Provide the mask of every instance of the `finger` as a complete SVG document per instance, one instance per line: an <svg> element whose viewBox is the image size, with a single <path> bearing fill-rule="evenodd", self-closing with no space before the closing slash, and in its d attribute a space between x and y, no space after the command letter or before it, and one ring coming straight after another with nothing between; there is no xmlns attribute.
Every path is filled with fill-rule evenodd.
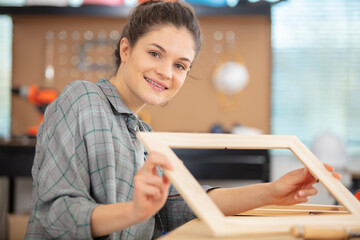
<svg viewBox="0 0 360 240"><path fill-rule="evenodd" d="M332 172L332 173L335 178L339 180L340 178L341 180L341 174L337 173L338 172L333 172L334 171L334 167L328 164L324 163L324 165L328 171Z"/></svg>
<svg viewBox="0 0 360 240"><path fill-rule="evenodd" d="M164 175L163 178L163 180L165 184L169 184L170 186L170 181L166 175Z"/></svg>
<svg viewBox="0 0 360 240"><path fill-rule="evenodd" d="M300 168L302 169L297 169L292 171L288 173L289 178L289 182L290 181L292 185L293 184L307 183L312 181L316 181L311 174L306 168Z"/></svg>
<svg viewBox="0 0 360 240"><path fill-rule="evenodd" d="M318 190L316 188L312 187L313 188L303 189L299 190L296 195L299 198L307 198L307 197L316 195L318 192Z"/></svg>
<svg viewBox="0 0 360 240"><path fill-rule="evenodd" d="M151 185L144 184L143 182L140 183L135 186L137 187L135 187L139 194L144 195L148 197L158 198L161 197L161 190L158 188Z"/></svg>
<svg viewBox="0 0 360 240"><path fill-rule="evenodd" d="M170 184L170 181L166 180L169 182L164 182L164 183L161 188L161 193L162 195L166 195L166 197L168 196Z"/></svg>
<svg viewBox="0 0 360 240"><path fill-rule="evenodd" d="M162 195L163 194L168 194L168 190L170 185L170 181L165 176L163 177L157 176L159 175L154 176L150 176L146 175L147 176L141 175L137 175L134 180L136 188L141 190L141 186L145 188L149 186L153 187L158 188Z"/></svg>
<svg viewBox="0 0 360 240"><path fill-rule="evenodd" d="M312 185L318 182L317 181L317 180L311 173L307 168L306 171L307 172L306 175L304 182L304 183L308 185Z"/></svg>
<svg viewBox="0 0 360 240"><path fill-rule="evenodd" d="M169 170L173 170L173 166L169 160L166 156L158 152L154 152L154 151L150 153L149 156L145 162L145 165L153 170L156 165L160 166L161 168Z"/></svg>
<svg viewBox="0 0 360 240"><path fill-rule="evenodd" d="M287 175L291 177L291 178L295 177L296 178L301 178L301 179L305 177L307 173L307 170L304 168L300 168L302 169L296 169L292 171L285 175Z"/></svg>
<svg viewBox="0 0 360 240"><path fill-rule="evenodd" d="M151 197L155 199L161 198L162 194L160 189L155 187L149 186L147 186L147 187L143 189L142 193L146 195L147 197Z"/></svg>
<svg viewBox="0 0 360 240"><path fill-rule="evenodd" d="M340 180L342 176L342 175L336 172L333 172L332 174L336 179Z"/></svg>
<svg viewBox="0 0 360 240"><path fill-rule="evenodd" d="M323 163L325 167L328 171L333 172L334 171L334 167L328 164L324 163Z"/></svg>
<svg viewBox="0 0 360 240"><path fill-rule="evenodd" d="M298 203L305 203L309 201L309 197L301 197L295 196L295 201Z"/></svg>
<svg viewBox="0 0 360 240"><path fill-rule="evenodd" d="M314 179L310 181L306 183L305 183L301 186L301 190L304 189L310 189L315 187L313 185L317 183L317 180Z"/></svg>
<svg viewBox="0 0 360 240"><path fill-rule="evenodd" d="M152 175L150 176L142 177L141 180L144 184L148 185L152 185L152 186L160 188L164 183L162 177L161 177L157 175Z"/></svg>

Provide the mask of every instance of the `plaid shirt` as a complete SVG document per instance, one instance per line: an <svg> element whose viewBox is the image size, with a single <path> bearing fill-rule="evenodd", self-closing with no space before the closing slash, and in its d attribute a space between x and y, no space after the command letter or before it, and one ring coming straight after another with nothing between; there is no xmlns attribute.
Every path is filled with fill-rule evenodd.
<svg viewBox="0 0 360 240"><path fill-rule="evenodd" d="M136 131L151 131L150 126L141 120L125 105L116 89L109 81L102 79L95 84L87 81L76 81L69 84L58 98L47 107L43 123L39 129L37 139L36 152L32 170L33 180L32 212L31 212L25 239L91 239L90 218L93 209L100 204L107 204L131 201L133 196L134 178L137 171L143 164L147 154L143 146L136 137ZM163 231L169 231L194 218L195 216L181 197L170 197L163 208L155 216L140 224L134 225L122 231L110 234L106 239L149 239L161 236ZM169 196L179 195L171 185ZM204 190L211 189L205 185Z"/></svg>

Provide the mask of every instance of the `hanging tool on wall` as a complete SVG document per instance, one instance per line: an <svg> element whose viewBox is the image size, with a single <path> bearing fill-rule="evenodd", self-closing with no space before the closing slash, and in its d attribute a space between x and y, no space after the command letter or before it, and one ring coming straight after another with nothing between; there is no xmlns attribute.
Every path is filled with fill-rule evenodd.
<svg viewBox="0 0 360 240"><path fill-rule="evenodd" d="M40 124L42 122L46 107L54 100L58 97L58 93L55 89L47 88L40 88L39 86L35 85L31 85L29 86L23 86L15 88L12 88L12 93L26 99L31 103L35 105L40 112L41 113L40 118L39 124L36 126L32 126L28 128L28 135L31 137L36 137L37 131Z"/></svg>
<svg viewBox="0 0 360 240"><path fill-rule="evenodd" d="M218 101L220 105L224 110L229 111L234 111L238 106L242 93L249 84L249 73L244 60L238 48L236 47L238 44L235 39L235 33L232 31L227 31L225 35L226 41L226 49L222 51L222 46L216 43L213 48L216 53L221 53L221 55L215 63L215 67L213 70L212 77L214 89L216 93ZM219 41L223 39L223 35L221 31L214 32L214 39Z"/></svg>
<svg viewBox="0 0 360 240"><path fill-rule="evenodd" d="M55 70L54 67L54 32L52 31L48 31L45 36L45 79L44 85L47 87L52 87L54 83Z"/></svg>
<svg viewBox="0 0 360 240"><path fill-rule="evenodd" d="M354 194L356 198L360 201L360 189Z"/></svg>

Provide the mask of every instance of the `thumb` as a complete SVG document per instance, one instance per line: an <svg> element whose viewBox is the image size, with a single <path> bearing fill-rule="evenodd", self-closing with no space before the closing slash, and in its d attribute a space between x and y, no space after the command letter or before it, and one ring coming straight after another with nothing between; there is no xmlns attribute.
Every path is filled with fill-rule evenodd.
<svg viewBox="0 0 360 240"><path fill-rule="evenodd" d="M310 172L305 168L300 168L302 169L297 169L292 171L287 174L288 176L288 181L292 183L292 184L296 184L304 182L309 176L309 175L311 176Z"/></svg>

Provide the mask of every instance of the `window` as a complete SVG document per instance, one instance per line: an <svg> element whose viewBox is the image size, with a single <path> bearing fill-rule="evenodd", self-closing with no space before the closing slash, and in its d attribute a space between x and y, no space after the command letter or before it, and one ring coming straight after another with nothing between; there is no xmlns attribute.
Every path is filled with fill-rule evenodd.
<svg viewBox="0 0 360 240"><path fill-rule="evenodd" d="M0 15L0 54L0 115L0 137L10 137L10 122L11 90L10 92L11 84L12 58L12 21L10 17L4 15Z"/></svg>
<svg viewBox="0 0 360 240"><path fill-rule="evenodd" d="M338 0L324 1L302 0L290 0L276 4L272 8L272 52L273 56L272 89L272 133L282 135L296 135L309 147L316 138L324 133L330 133L337 136L345 142L347 155L360 155L360 0Z"/></svg>

